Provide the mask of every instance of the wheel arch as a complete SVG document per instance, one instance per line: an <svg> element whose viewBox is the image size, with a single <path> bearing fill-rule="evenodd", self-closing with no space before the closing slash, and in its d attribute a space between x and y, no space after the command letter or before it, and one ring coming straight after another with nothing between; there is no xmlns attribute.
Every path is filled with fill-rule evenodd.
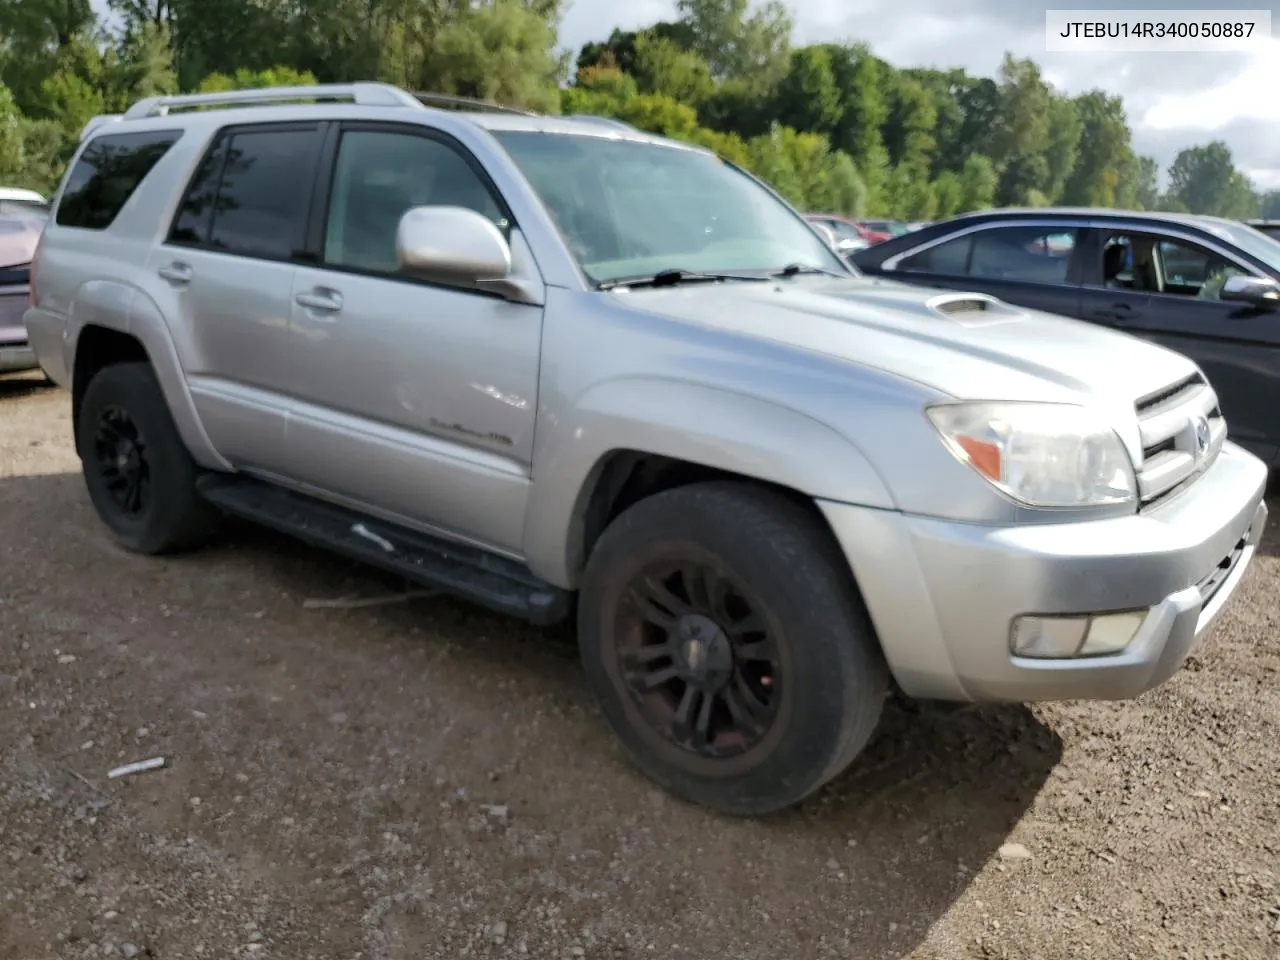
<svg viewBox="0 0 1280 960"><path fill-rule="evenodd" d="M73 425L77 422L84 391L93 376L105 367L122 362L147 362L154 370L179 434L195 461L204 468L230 470L230 465L217 453L204 430L188 388L177 348L158 308L145 293L108 282L85 284L78 294L73 315L93 318L70 326L72 407Z"/></svg>
<svg viewBox="0 0 1280 960"><path fill-rule="evenodd" d="M708 480L736 480L764 486L805 504L828 527L813 501L822 498L892 509L896 506L887 487L867 457L848 439L806 414L749 395L693 384L654 380L611 381L591 391L555 426L555 440L540 447L534 466L534 483L526 520L526 557L532 569L554 584L574 589L596 538L621 510L642 498L672 487Z"/></svg>

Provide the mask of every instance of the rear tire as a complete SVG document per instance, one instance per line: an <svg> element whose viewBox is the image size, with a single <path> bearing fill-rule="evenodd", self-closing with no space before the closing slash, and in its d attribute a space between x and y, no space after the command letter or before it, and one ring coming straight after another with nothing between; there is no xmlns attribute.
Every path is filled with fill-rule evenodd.
<svg viewBox="0 0 1280 960"><path fill-rule="evenodd" d="M875 733L888 685L888 671L868 616L844 560L819 517L784 496L743 483L715 482L678 488L644 499L621 514L604 532L588 560L579 601L579 646L587 677L603 713L639 769L677 796L724 813L757 816L797 804L847 767Z"/></svg>
<svg viewBox="0 0 1280 960"><path fill-rule="evenodd" d="M75 430L88 494L101 519L125 548L142 554L161 554L195 547L212 535L217 513L196 493L195 482L200 472L179 435L153 369L147 363L131 362L107 366L94 376L85 390Z"/></svg>

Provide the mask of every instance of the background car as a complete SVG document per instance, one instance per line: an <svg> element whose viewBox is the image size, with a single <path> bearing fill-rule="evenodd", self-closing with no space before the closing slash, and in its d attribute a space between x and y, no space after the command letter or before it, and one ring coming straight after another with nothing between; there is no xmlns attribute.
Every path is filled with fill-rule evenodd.
<svg viewBox="0 0 1280 960"><path fill-rule="evenodd" d="M6 187L0 186L0 215L9 214L33 214L45 216L49 209L49 202L44 196L35 191L20 188Z"/></svg>
<svg viewBox="0 0 1280 960"><path fill-rule="evenodd" d="M859 224L840 215L820 213L804 215L811 222L826 227L834 235L836 248L846 259L854 252L868 247L873 242Z"/></svg>
<svg viewBox="0 0 1280 960"><path fill-rule="evenodd" d="M1257 219L1245 221L1251 227L1274 238L1280 239L1280 220Z"/></svg>
<svg viewBox="0 0 1280 960"><path fill-rule="evenodd" d="M862 220L858 223L868 232L879 238L874 242L882 242L911 232L908 224L903 221L884 219L876 220Z"/></svg>
<svg viewBox="0 0 1280 960"><path fill-rule="evenodd" d="M1178 350L1197 362L1215 388L1234 440L1274 465L1280 464L1280 269L1280 242L1239 221L1195 215L1101 209L990 210L952 218L857 252L851 257L858 270L914 284L987 293L1007 302L1117 328Z"/></svg>
<svg viewBox="0 0 1280 960"><path fill-rule="evenodd" d="M40 204L25 198L7 198L0 194L0 373L32 369L38 366L35 355L28 343L28 336L23 316L29 304L29 281L30 267L37 244L47 218L47 205L41 206L44 198L39 198Z"/></svg>

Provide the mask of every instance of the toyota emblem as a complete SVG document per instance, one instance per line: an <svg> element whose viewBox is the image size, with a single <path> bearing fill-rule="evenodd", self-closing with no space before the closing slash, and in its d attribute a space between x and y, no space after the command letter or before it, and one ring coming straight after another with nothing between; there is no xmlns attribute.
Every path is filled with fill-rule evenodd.
<svg viewBox="0 0 1280 960"><path fill-rule="evenodd" d="M1202 456L1207 452L1210 442L1210 428L1207 419L1203 417L1197 417L1194 423L1197 456Z"/></svg>

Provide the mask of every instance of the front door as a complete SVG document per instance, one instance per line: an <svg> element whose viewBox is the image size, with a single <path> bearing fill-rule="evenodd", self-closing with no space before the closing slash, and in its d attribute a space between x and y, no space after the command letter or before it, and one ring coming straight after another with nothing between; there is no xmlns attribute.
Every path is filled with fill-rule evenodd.
<svg viewBox="0 0 1280 960"><path fill-rule="evenodd" d="M1280 439L1280 313L1216 299L1228 275L1254 272L1193 241L1152 231L1099 230L1095 254L1086 270L1086 284L1082 291L1084 317L1151 340L1190 357L1199 365L1218 396L1231 439L1269 462L1276 456Z"/></svg>
<svg viewBox="0 0 1280 960"><path fill-rule="evenodd" d="M322 145L321 123L248 125L223 131L193 175L167 239L153 251L149 265L162 281L153 285L162 312L170 318L195 406L213 446L236 467L272 472L282 467L288 401L281 388L292 349L289 316L295 269L293 257L303 244L312 187Z"/></svg>
<svg viewBox="0 0 1280 960"><path fill-rule="evenodd" d="M287 388L294 400L288 428L289 473L326 493L388 515L514 553L521 547L537 405L542 307L510 302L490 293L422 282L399 272L395 240L400 217L408 208L424 205L464 206L487 216L518 246L507 210L464 147L419 125L346 124L336 144L322 230L320 265L298 267L292 288L293 356Z"/></svg>

